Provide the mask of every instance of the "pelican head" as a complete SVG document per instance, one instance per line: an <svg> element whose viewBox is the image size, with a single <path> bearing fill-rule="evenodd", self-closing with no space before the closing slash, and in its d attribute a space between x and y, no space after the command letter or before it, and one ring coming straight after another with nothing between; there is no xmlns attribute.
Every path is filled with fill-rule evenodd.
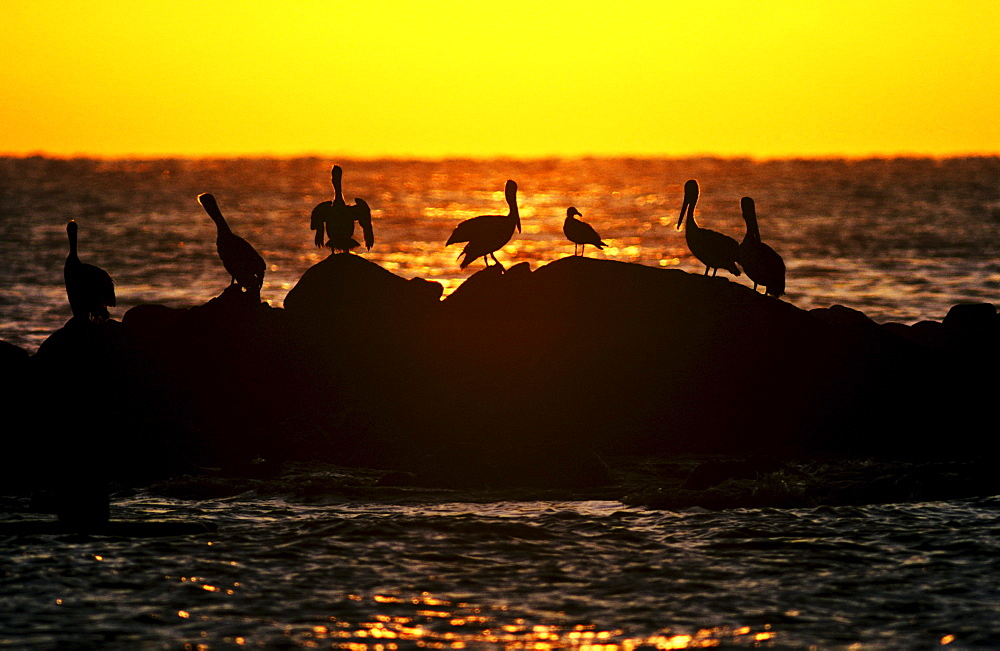
<svg viewBox="0 0 1000 651"><path fill-rule="evenodd" d="M341 180L343 172L341 167L338 165L334 165L331 171L331 179L334 184L337 184Z"/></svg>
<svg viewBox="0 0 1000 651"><path fill-rule="evenodd" d="M567 218L570 218L576 216L582 216L582 212L581 214L575 207L569 207L567 210Z"/></svg>
<svg viewBox="0 0 1000 651"><path fill-rule="evenodd" d="M67 225L66 229L68 234L71 239L75 239L77 236L78 226L75 220L70 220Z"/></svg>
<svg viewBox="0 0 1000 651"><path fill-rule="evenodd" d="M689 217L693 215L693 212L699 196L699 188L696 180L690 180L685 183L684 190L684 198L680 213L679 219L677 223L677 230L681 228L686 212Z"/></svg>
<svg viewBox="0 0 1000 651"><path fill-rule="evenodd" d="M209 193L203 193L198 195L197 199L206 211L210 213L219 211L217 203L213 195Z"/></svg>
<svg viewBox="0 0 1000 651"><path fill-rule="evenodd" d="M507 180L505 187L505 197L511 213L515 218L515 222L517 230L520 234L521 230L521 224L516 201L517 185L513 180Z"/></svg>
<svg viewBox="0 0 1000 651"><path fill-rule="evenodd" d="M741 207L742 211L745 216L755 216L755 203L753 199L749 197L743 197L741 200Z"/></svg>

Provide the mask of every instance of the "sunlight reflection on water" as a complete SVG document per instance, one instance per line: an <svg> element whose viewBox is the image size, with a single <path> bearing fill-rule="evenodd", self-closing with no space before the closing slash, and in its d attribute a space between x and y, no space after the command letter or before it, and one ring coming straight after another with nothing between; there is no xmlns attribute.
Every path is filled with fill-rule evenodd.
<svg viewBox="0 0 1000 651"><path fill-rule="evenodd" d="M587 255L702 273L675 227L684 181L696 177L703 188L697 211L702 225L741 238L744 228L738 207L741 195L756 198L764 239L783 255L788 268L787 301L806 309L840 303L863 311L879 321L938 319L957 301L994 301L1000 282L1000 158L843 161L656 160L342 161L346 196L370 199L377 243L365 256L406 278L418 276L443 283L446 296L483 264L481 258L462 271L456 261L461 246L443 246L450 232L461 221L477 215L506 213L502 183L515 178L524 229L497 255L506 266L528 261L533 269L573 252L561 231L567 206L576 206L610 246L601 252L588 247ZM264 252L269 268L261 296L277 307L305 271L328 254L313 247L308 217L314 204L331 197L328 159L115 161L0 159L0 262L4 284L0 299L0 338L33 348L69 318L61 276L66 253L65 223L72 218L81 224L81 258L109 270L117 284L119 305L112 314L118 319L132 305L148 301L180 306L199 304L220 293L229 281L216 255L214 226L194 200L200 192L213 191L233 228ZM730 281L749 284L745 276Z"/></svg>

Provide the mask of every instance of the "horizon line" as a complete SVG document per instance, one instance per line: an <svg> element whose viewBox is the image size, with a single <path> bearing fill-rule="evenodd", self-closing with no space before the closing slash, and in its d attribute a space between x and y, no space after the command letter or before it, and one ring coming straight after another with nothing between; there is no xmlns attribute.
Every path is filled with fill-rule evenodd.
<svg viewBox="0 0 1000 651"><path fill-rule="evenodd" d="M758 162L797 160L844 160L853 161L891 159L931 159L935 160L1000 157L1000 151L933 153L911 151L889 152L874 152L863 154L831 153L823 154L784 154L780 155L726 154L708 152L676 154L603 153L597 154L546 154L524 155L505 154L485 155L461 154L429 155L401 154L385 154L381 155L313 152L289 153L200 153L196 154L162 153L107 154L97 153L77 152L66 154L35 150L26 152L0 152L0 158L7 159L41 158L59 160L89 160L122 161L182 159L191 160L218 160L223 159L276 160L315 159L364 161L485 161L508 160L538 161L553 160L692 160L696 159L747 160Z"/></svg>

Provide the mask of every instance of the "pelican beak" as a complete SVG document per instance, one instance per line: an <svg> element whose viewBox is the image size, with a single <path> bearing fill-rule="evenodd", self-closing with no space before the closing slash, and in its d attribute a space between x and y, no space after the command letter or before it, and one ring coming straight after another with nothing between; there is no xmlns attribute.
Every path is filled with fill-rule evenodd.
<svg viewBox="0 0 1000 651"><path fill-rule="evenodd" d="M521 223L519 215L518 215L516 223L516 226L518 233L521 233Z"/></svg>
<svg viewBox="0 0 1000 651"><path fill-rule="evenodd" d="M689 200L686 196L681 208L679 218L676 227L677 231L681 229L685 214L686 211L691 204Z"/></svg>

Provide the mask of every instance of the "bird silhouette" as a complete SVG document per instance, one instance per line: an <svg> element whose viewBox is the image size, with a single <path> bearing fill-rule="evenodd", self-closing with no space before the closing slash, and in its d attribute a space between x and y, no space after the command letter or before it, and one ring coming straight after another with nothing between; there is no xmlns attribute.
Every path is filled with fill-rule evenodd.
<svg viewBox="0 0 1000 651"><path fill-rule="evenodd" d="M466 241L466 245L458 256L462 258L459 268L464 269L469 263L479 257L483 257L485 264L490 267L487 256L491 256L498 266L500 264L494 253L508 243L513 235L515 228L521 233L521 225L516 200L517 184L509 179L505 186L505 198L509 208L509 215L488 215L478 216L462 222L455 228L447 241L445 246Z"/></svg>
<svg viewBox="0 0 1000 651"><path fill-rule="evenodd" d="M575 218L583 215L574 207L567 208L567 215L564 223L563 230L566 237L574 243L574 255L577 255L577 247L582 245L581 254L585 254L585 245L590 244L602 250L607 244L602 241L601 237L594 228L587 223Z"/></svg>
<svg viewBox="0 0 1000 651"><path fill-rule="evenodd" d="M690 180L685 183L684 199L677 224L677 229L681 228L687 215L687 225L685 233L686 242L693 255L706 266L705 275L712 269L714 277L720 267L736 276L742 275L736 263L739 256L739 245L733 238L709 229L699 228L694 217L694 211L699 195L699 188L696 180Z"/></svg>
<svg viewBox="0 0 1000 651"><path fill-rule="evenodd" d="M347 252L360 245L353 237L354 225L357 221L362 228L366 249L370 250L374 242L374 237L370 206L362 199L356 198L353 206L347 204L343 197L342 184L342 168L336 164L331 170L331 178L335 193L334 200L322 202L313 209L310 220L311 229L316 231L314 240L317 246L324 247L324 228L330 239L327 243L333 252Z"/></svg>
<svg viewBox="0 0 1000 651"><path fill-rule="evenodd" d="M213 195L206 193L198 195L198 201L217 226L217 248L224 267L231 276L231 284L236 283L247 293L259 297L266 269L265 261L245 239L233 233L224 218Z"/></svg>
<svg viewBox="0 0 1000 651"><path fill-rule="evenodd" d="M739 246L740 264L748 277L753 281L755 291L759 283L765 288L765 293L779 298L784 292L785 286L785 266L781 256L770 247L762 242L757 221L754 199L745 196L741 200L741 207L747 230L743 240Z"/></svg>
<svg viewBox="0 0 1000 651"><path fill-rule="evenodd" d="M78 224L72 219L67 225L70 251L64 266L64 275L67 295L74 317L101 322L110 318L108 307L116 307L116 300L113 280L107 272L99 267L81 262L78 255Z"/></svg>

